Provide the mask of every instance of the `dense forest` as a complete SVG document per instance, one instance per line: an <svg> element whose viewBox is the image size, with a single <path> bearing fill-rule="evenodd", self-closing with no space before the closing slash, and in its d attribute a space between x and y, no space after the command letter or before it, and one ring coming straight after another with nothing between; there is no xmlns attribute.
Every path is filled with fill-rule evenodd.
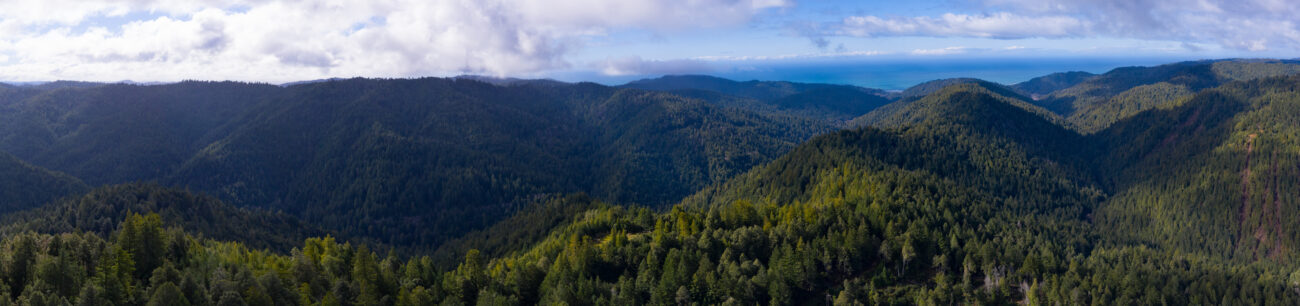
<svg viewBox="0 0 1300 306"><path fill-rule="evenodd" d="M619 203L666 206L700 189L774 158L814 135L834 129L831 121L764 110L729 107L664 93L587 84L524 82L500 86L474 80L429 78L408 80L339 80L282 87L261 84L190 82L153 86L130 85L11 87L0 105L0 148L34 165L69 174L93 186L148 181L205 192L233 205L289 212L306 221L335 230L408 246L436 246L439 242L491 224L547 194L585 192ZM26 200L12 204L21 208L36 205Z"/></svg>
<svg viewBox="0 0 1300 306"><path fill-rule="evenodd" d="M289 85L190 82L149 86L66 82L34 86L0 86L0 208L0 304L45 305L642 305L1175 304L1300 304L1300 193L1290 187L1300 183L1300 64L1288 61L1224 60L1119 68L1103 74L1059 73L1008 86L975 79L940 79L897 93L840 85L728 80L702 76L671 76L612 87L597 84L473 77L400 80L330 80Z"/></svg>

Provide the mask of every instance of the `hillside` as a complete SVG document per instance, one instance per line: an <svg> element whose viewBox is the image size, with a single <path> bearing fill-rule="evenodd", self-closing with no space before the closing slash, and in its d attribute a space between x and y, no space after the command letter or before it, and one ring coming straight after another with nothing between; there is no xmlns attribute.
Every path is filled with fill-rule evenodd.
<svg viewBox="0 0 1300 306"><path fill-rule="evenodd" d="M1056 115L1033 104L1032 99L1023 96L1013 90L1002 85L985 81L972 79L955 82L951 85L931 92L923 96L900 99L870 112L848 122L850 127L869 126L895 128L918 123L948 115L957 116L965 116L965 114L948 109L952 107L962 103L953 103L953 94L978 93L1029 112L1058 125L1069 126L1068 122Z"/></svg>
<svg viewBox="0 0 1300 306"><path fill-rule="evenodd" d="M124 184L97 188L84 194L65 198L34 209L12 213L0 218L0 233L10 236L24 232L32 232L52 234L82 232L97 234L106 237L117 229L119 224L134 214L158 214L165 223L180 227L193 234L203 237L225 241L237 241L259 249L271 249L283 251L309 237L320 237L329 233L318 227L283 214L236 208L209 196L195 194L188 191L149 184Z"/></svg>
<svg viewBox="0 0 1300 306"><path fill-rule="evenodd" d="M620 87L660 91L699 90L712 91L728 95L759 100L773 100L810 90L846 86L838 85L802 83L779 81L759 81L755 80L740 82L722 78L700 75L672 75L651 79L646 79L630 82ZM884 94L881 90L862 89L869 93L876 94Z"/></svg>
<svg viewBox="0 0 1300 306"><path fill-rule="evenodd" d="M739 82L716 77L692 75L676 75L630 82L620 87L671 92L675 94L699 99L715 104L755 111L774 113L792 114L839 123L864 114L889 102L888 93L882 90L843 85L801 83L778 81L751 81Z"/></svg>
<svg viewBox="0 0 1300 306"><path fill-rule="evenodd" d="M1300 73L1300 63L1292 61L1258 60L1218 60L1175 63L1151 67L1128 67L1118 68L1039 98L1035 103L1066 118L1081 131L1088 133L1100 131L1118 120L1132 116L1140 112L1178 102L1204 89L1216 87L1232 81L1241 81Z"/></svg>
<svg viewBox="0 0 1300 306"><path fill-rule="evenodd" d="M144 86L117 84L106 85L64 86L52 83L29 89L30 93L0 102L0 149L38 166L67 173L93 185L121 183L142 180L158 180L170 173L211 141L222 137L218 128L249 109L252 105L276 90L275 86L239 83L184 82L170 85Z"/></svg>
<svg viewBox="0 0 1300 306"><path fill-rule="evenodd" d="M89 188L78 179L64 174L37 167L26 163L7 153L0 152L0 196L0 215L11 212L35 207L58 198L83 192Z"/></svg>
<svg viewBox="0 0 1300 306"><path fill-rule="evenodd" d="M1113 197L1098 212L1096 219L1103 230L1121 241L1159 245L1187 252L1201 252L1245 262L1275 261L1291 265L1296 263L1292 255L1300 246L1300 233L1288 224L1299 222L1293 201L1300 196L1284 186L1300 183L1300 173L1295 150L1300 132L1296 125L1300 112L1300 75L1233 83L1199 93L1175 107L1144 112L1093 135L1109 154L1098 157L1098 164L1112 172Z"/></svg>
<svg viewBox="0 0 1300 306"><path fill-rule="evenodd" d="M1152 110L1115 124L1115 131L1084 137L1023 108L969 86L955 86L933 94L950 107L934 109L934 115L885 130L870 127L819 136L773 162L696 195L670 211L647 218L644 210L597 206L561 225L530 249L485 263L475 251L450 275L459 284L473 284L476 295L448 295L443 298L464 301L502 300L526 303L752 303L795 304L809 300L843 303L994 304L1032 303L1123 304L1287 304L1300 302L1298 263L1288 253L1297 238L1288 232L1275 237L1279 224L1294 224L1294 215L1269 205L1297 197L1274 187L1295 181L1282 157L1252 163L1228 160L1215 163L1181 162L1185 156L1218 156L1225 149L1203 146L1209 141L1246 149L1243 159L1262 151L1263 133L1277 133L1275 149L1296 147L1285 128L1296 117L1288 112L1300 98L1300 78L1276 78L1228 85L1202 93L1173 110ZM1185 167L1227 170L1226 175L1208 177L1169 166L1170 162ZM1222 128L1235 126L1254 132L1227 139ZM1244 203L1214 195L1249 190ZM1148 188L1140 181L1148 177L1162 182L1175 178L1164 187ZM1119 154L1089 159L1094 146ZM531 278L495 277L490 275L535 275ZM1135 164L1109 164L1115 160L1137 160ZM1243 164L1256 165L1251 170L1232 170ZM1242 210L1248 223L1235 223ZM1213 239L1236 237L1224 245Z"/></svg>
<svg viewBox="0 0 1300 306"><path fill-rule="evenodd" d="M307 220L335 226L338 230L402 244L432 246L442 239L489 225L545 193L585 192L610 201L656 205L671 203L706 185L773 158L811 135L829 129L819 123L794 117L780 117L722 108L668 94L606 87L592 84L500 86L469 80L441 79L391 80L356 79L294 86L234 122L229 136L212 143L186 162L168 181L212 193L231 202L293 212Z"/></svg>
<svg viewBox="0 0 1300 306"><path fill-rule="evenodd" d="M1122 68L1097 76L1062 73L1015 88L974 79L951 79L918 85L915 95L890 101L857 88L769 84L784 96L763 100L724 87L759 88L758 83L703 78L701 87L652 90L577 83L499 79L328 80L271 88L239 114L185 115L210 121L168 123L201 131L200 140L167 142L168 155L193 151L158 180L188 189L146 183L112 185L0 217L0 303L282 305L1300 305L1300 75L1291 74L1295 62L1254 60L1188 62L1148 68ZM154 88L99 85L84 88L0 88L6 111L53 116L7 127L49 128L90 121L77 129L112 128L111 119L67 121L92 110L113 118L138 118L92 107L96 103L58 103L60 96L80 99L116 87L128 97ZM76 179L0 153L0 170L77 187ZM1087 107L1064 115L1046 107L1063 97ZM1028 88L1063 87L1036 101ZM827 118L868 111L843 124ZM668 77L671 85L703 77Z"/></svg>
<svg viewBox="0 0 1300 306"><path fill-rule="evenodd" d="M670 204L702 188L772 159L815 134L832 130L832 122L775 110L752 109L714 101L746 99L727 96L708 101L659 92L539 80L511 80L489 84L471 78L405 80L330 80L285 86L223 82L192 82L147 86L119 84L64 83L0 88L0 149L40 167L64 172L94 186L136 181L153 181L209 194L235 205L274 209L357 236L431 248L441 240L487 226L548 194L586 192L602 200L655 206ZM857 111L858 105L810 104L792 100L791 105L830 112Z"/></svg>
<svg viewBox="0 0 1300 306"><path fill-rule="evenodd" d="M1097 75L1091 73L1078 71L1056 73L1034 78L1027 81L1012 85L1011 87L1034 97L1043 96L1059 90L1074 86Z"/></svg>
<svg viewBox="0 0 1300 306"><path fill-rule="evenodd" d="M929 95L951 85L975 83L983 83L994 84L973 78L951 78L947 79L941 79L924 82L913 86L892 95L896 98L903 99L921 97Z"/></svg>
<svg viewBox="0 0 1300 306"><path fill-rule="evenodd" d="M793 111L817 118L826 118L836 122L846 121L865 114L891 102L882 96L864 89L854 87L844 86L842 87L830 87L810 90L783 97L770 102L779 109Z"/></svg>

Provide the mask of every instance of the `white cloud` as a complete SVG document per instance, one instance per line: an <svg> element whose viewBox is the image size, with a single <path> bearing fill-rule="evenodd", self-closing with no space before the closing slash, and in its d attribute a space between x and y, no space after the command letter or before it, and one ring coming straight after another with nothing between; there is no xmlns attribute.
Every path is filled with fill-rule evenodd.
<svg viewBox="0 0 1300 306"><path fill-rule="evenodd" d="M1089 38L1100 37L1174 41L1189 43L1210 43L1231 49L1255 51L1300 49L1300 6L1293 0L983 0L986 9L997 13L978 15L948 13L937 17L896 17L884 18L872 15L852 16L841 21L835 35L866 37L896 36L965 37L1004 39L1045 38Z"/></svg>
<svg viewBox="0 0 1300 306"><path fill-rule="evenodd" d="M11 62L0 66L0 80L49 80L53 79L170 81L184 79L238 79L276 82L337 76L400 77L465 73L501 75L530 73L571 66L564 57L583 47L584 39L623 29L674 31L744 24L758 12L790 5L782 0L679 0L675 1L531 0L219 0L197 1L163 0L76 1L70 0L0 1L0 53L8 54ZM98 18L150 12L164 16L130 22L118 27L94 27Z"/></svg>
<svg viewBox="0 0 1300 306"><path fill-rule="evenodd" d="M972 37L1006 39L1014 39L1040 37L1056 38L1079 35L1087 32L1088 22L1065 16L1023 16L1003 12L987 15L944 14L938 18L926 17L911 17L886 19L874 16L852 16L845 19L841 30L842 34L867 37L890 36L907 36Z"/></svg>
<svg viewBox="0 0 1300 306"><path fill-rule="evenodd" d="M707 61L757 61L778 60L801 59L823 58L836 57L861 57L868 56L887 55L892 53L872 50L870 51L851 51L831 52L800 54L766 55L756 55L734 56L729 55L703 56L695 57L692 59Z"/></svg>
<svg viewBox="0 0 1300 306"><path fill-rule="evenodd" d="M708 64L699 60L645 60L638 56L623 57L625 58L610 59L600 62L595 65L603 74L610 76L647 75L683 74L690 73L702 73L713 70Z"/></svg>
<svg viewBox="0 0 1300 306"><path fill-rule="evenodd" d="M967 53L970 49L966 47L954 46L955 47L950 47L935 49L916 49L910 52L910 54L915 55L947 55L962 54Z"/></svg>

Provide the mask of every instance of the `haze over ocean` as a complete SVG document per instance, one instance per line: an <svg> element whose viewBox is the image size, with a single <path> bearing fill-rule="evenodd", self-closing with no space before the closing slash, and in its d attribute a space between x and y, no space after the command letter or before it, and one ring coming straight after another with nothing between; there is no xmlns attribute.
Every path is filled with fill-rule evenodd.
<svg viewBox="0 0 1300 306"><path fill-rule="evenodd" d="M815 83L846 84L888 90L902 90L920 83L937 79L971 77L1006 84L1013 84L1056 72L1081 71L1099 74L1121 67L1134 66L1152 66L1196 59L1192 58L1146 57L1081 57L1069 58L1029 57L1025 58L923 58L859 59L855 60L835 59L792 61L756 61L716 62L698 72L664 73L669 74L697 74L717 76L738 81L758 80ZM575 72L556 75L555 79L569 82L592 81L609 85L616 85L643 78L654 78L661 75L606 76L593 72Z"/></svg>

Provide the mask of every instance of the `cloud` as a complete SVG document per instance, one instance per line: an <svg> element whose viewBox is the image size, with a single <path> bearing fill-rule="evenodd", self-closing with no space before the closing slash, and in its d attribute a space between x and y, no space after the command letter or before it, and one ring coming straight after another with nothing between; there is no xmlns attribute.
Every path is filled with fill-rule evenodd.
<svg viewBox="0 0 1300 306"><path fill-rule="evenodd" d="M834 52L799 54L769 55L757 55L735 56L726 55L716 56L699 56L691 59L706 61L761 61L822 58L843 57L859 57L885 55L892 54L888 52L870 50L872 51L855 51L843 50L845 46L841 45L836 49L842 49Z"/></svg>
<svg viewBox="0 0 1300 306"><path fill-rule="evenodd" d="M978 38L1015 39L1041 37L1055 38L1082 35L1087 32L1088 23L1071 17L1055 16L1033 17L1004 13L986 15L944 14L938 18L926 17L911 17L886 19L874 16L852 16L845 19L840 30L843 34L866 37L896 36L980 37Z"/></svg>
<svg viewBox="0 0 1300 306"><path fill-rule="evenodd" d="M1294 16L1300 16L1300 7L1291 0L984 0L984 9L997 12L977 15L949 13L934 17L925 16L884 18L872 15L850 16L839 22L835 35L863 37L904 36L947 37L967 37L1003 39L1048 38L1087 38L1102 37L1176 41L1187 43L1210 43L1231 49L1255 51L1300 49L1300 21Z"/></svg>
<svg viewBox="0 0 1300 306"><path fill-rule="evenodd" d="M638 56L623 57L625 58L609 59L600 62L595 65L603 74L610 76L649 75L685 74L710 72L712 69L705 61L689 59L683 60L645 60Z"/></svg>
<svg viewBox="0 0 1300 306"><path fill-rule="evenodd" d="M951 47L936 49L916 49L910 52L911 55L946 55L963 54L968 52L971 48L955 46Z"/></svg>
<svg viewBox="0 0 1300 306"><path fill-rule="evenodd" d="M785 27L790 34L801 37L807 38L812 45L819 49L824 51L828 49L831 43L826 37L826 31L821 28L821 24L812 22L790 22Z"/></svg>
<svg viewBox="0 0 1300 306"><path fill-rule="evenodd" d="M163 0L24 0L0 2L0 54L8 54L10 62L0 66L0 80L82 79L107 81L125 79L168 81L186 79L234 79L277 82L337 76L399 77L459 74L517 75L570 67L567 56L583 48L587 39L629 29L663 32L741 25L765 10L789 6L785 0L677 0L673 1L533 0L223 0L189 1ZM117 25L99 25L107 17L151 16Z"/></svg>

